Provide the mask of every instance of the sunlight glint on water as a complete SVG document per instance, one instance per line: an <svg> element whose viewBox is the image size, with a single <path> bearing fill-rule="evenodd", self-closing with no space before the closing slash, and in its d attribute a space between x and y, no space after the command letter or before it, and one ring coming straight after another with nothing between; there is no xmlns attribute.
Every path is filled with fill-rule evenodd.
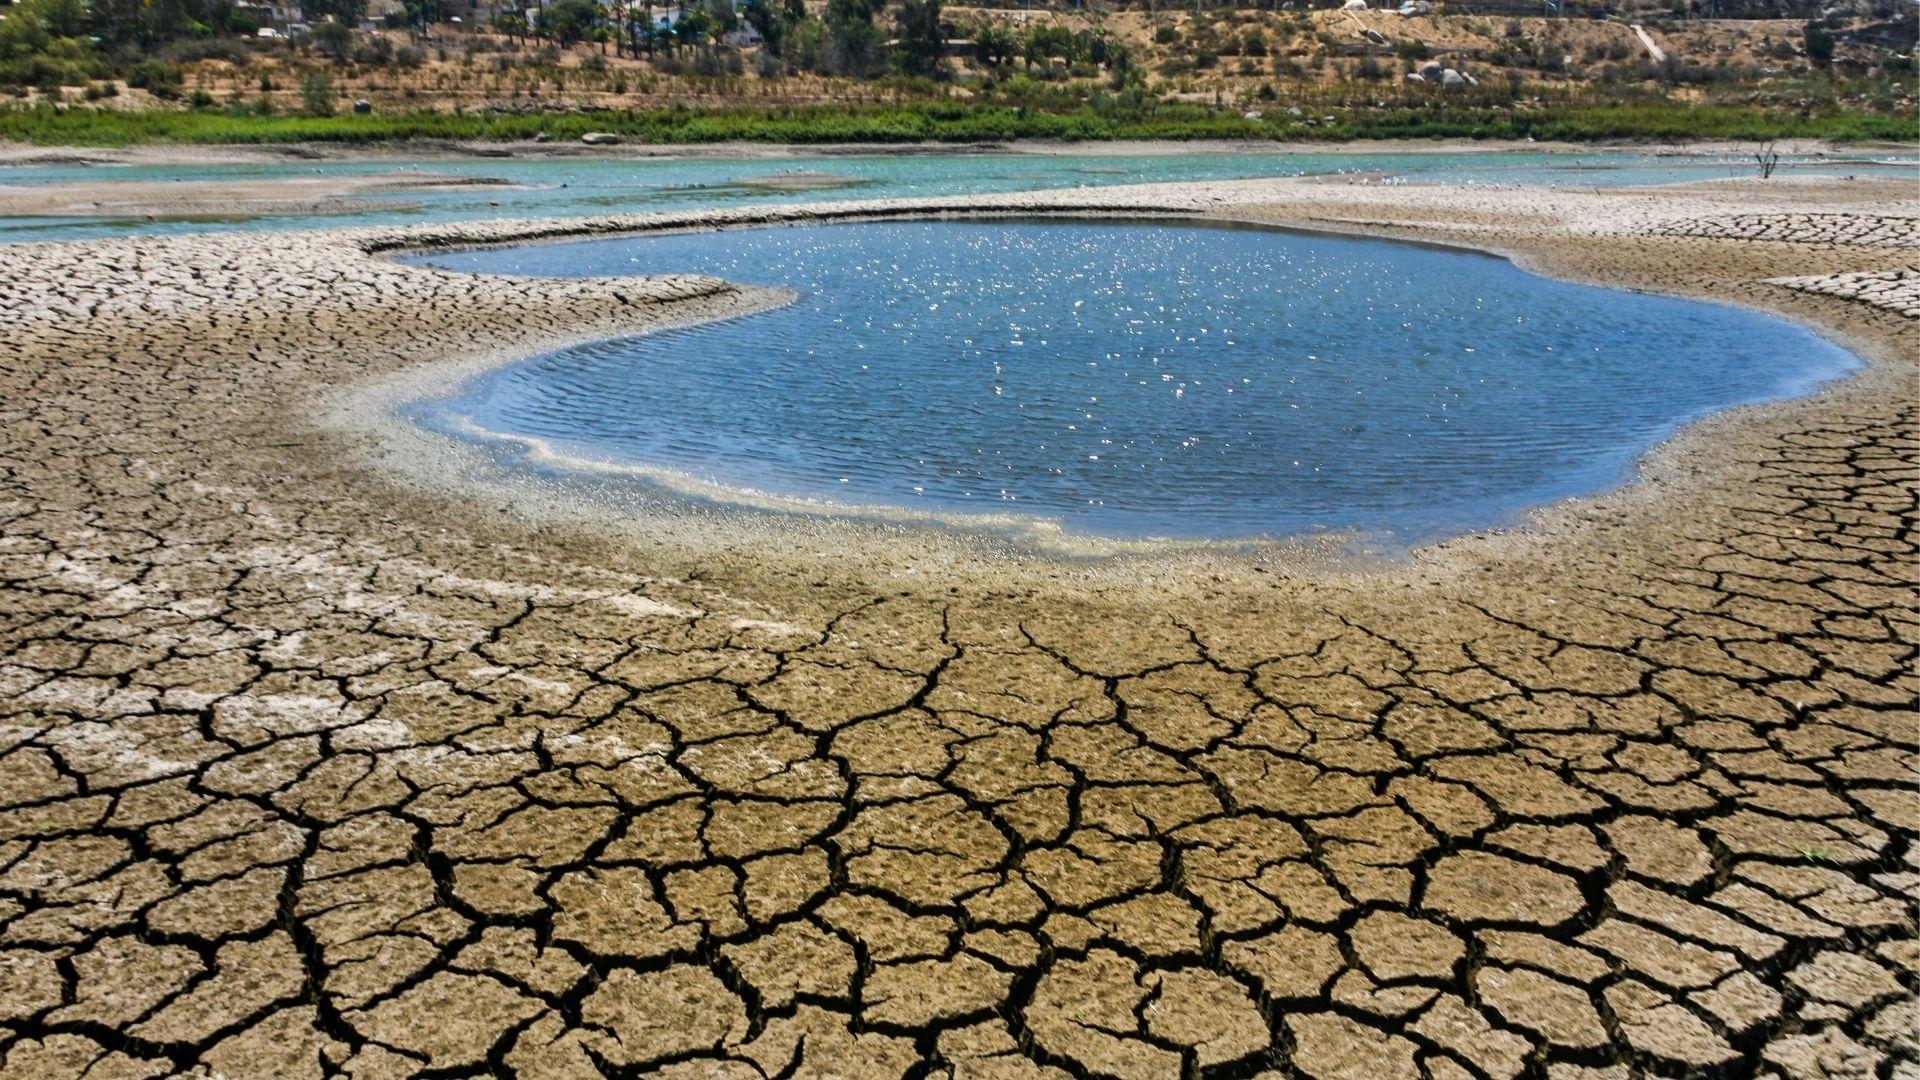
<svg viewBox="0 0 1920 1080"><path fill-rule="evenodd" d="M1524 509L1625 481L1636 458L1683 423L1729 405L1801 394L1856 361L1797 325L1742 310L1551 281L1489 256L1383 242L1181 224L1050 221L869 223L645 237L433 257L433 264L460 270L547 275L696 272L801 291L793 307L714 325L569 349L500 369L413 414L429 425L537 437L585 460L646 464L733 487L848 504L1057 520L1071 531L1107 535L1231 538L1352 529L1409 543L1505 522Z"/></svg>

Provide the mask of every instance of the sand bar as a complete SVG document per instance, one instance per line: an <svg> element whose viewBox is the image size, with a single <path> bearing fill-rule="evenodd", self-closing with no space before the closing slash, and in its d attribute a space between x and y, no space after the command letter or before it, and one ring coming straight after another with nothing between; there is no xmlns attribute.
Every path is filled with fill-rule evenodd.
<svg viewBox="0 0 1920 1080"><path fill-rule="evenodd" d="M383 197L431 192L488 190L511 186L506 180L411 171L398 171L378 174L224 179L215 184L169 181L116 180L36 185L0 185L0 217L57 217L242 218L266 216L347 214L409 208L407 201Z"/></svg>

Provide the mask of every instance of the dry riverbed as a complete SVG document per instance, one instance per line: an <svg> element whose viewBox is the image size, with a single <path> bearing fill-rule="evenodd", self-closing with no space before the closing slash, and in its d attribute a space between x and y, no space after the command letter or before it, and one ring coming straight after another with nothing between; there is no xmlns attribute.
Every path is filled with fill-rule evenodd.
<svg viewBox="0 0 1920 1080"><path fill-rule="evenodd" d="M1774 180L1588 192L1260 181L578 220L12 245L0 281L0 1077L602 1075L1522 1077L1906 1075L1917 1069L1915 553L1920 206L1908 184ZM1732 412L1686 429L1622 492L1542 510L1523 532L1456 539L1389 566L1191 551L1068 561L965 534L659 503L638 512L536 483L386 417L389 405L464 371L576 340L755 310L781 297L707 278L549 280L472 277L391 262L381 251L833 215L1036 211L1208 214L1486 247L1547 273L1755 305L1805 321L1862 353L1869 366L1813 398Z"/></svg>

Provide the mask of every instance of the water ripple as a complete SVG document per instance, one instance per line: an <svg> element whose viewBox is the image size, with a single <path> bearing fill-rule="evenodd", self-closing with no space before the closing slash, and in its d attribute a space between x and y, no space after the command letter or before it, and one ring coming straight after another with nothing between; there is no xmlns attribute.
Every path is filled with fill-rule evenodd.
<svg viewBox="0 0 1920 1080"><path fill-rule="evenodd" d="M1849 354L1791 323L1738 309L1546 280L1489 256L1369 240L1167 223L950 221L857 223L642 237L433 257L449 269L545 275L694 272L799 290L795 306L742 320L560 350L496 371L415 413L434 427L534 438L584 460L646 465L713 484L833 503L1044 518L1076 531L1123 537L1227 538L1357 529L1412 542L1501 522L1525 508L1624 481L1634 459L1686 421L1734 404L1801 394L1856 363Z"/></svg>

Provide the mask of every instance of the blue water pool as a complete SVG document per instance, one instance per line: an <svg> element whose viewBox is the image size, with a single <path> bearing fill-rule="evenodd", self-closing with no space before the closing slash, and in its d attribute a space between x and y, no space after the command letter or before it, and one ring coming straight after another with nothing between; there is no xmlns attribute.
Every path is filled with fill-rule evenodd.
<svg viewBox="0 0 1920 1080"><path fill-rule="evenodd" d="M1510 521L1524 509L1628 480L1634 460L1685 422L1729 406L1802 394L1858 363L1851 355L1797 325L1746 310L1555 281L1474 252L1256 228L1153 221L976 220L854 223L653 236L432 256L432 264L465 271L561 276L696 272L799 290L793 306L726 322L567 349L515 363L410 411L415 420L445 431L547 445L584 467L639 466L750 502L770 496L943 515L989 515L1055 522L1072 532L1120 537L1253 538L1340 529L1407 544Z"/></svg>

